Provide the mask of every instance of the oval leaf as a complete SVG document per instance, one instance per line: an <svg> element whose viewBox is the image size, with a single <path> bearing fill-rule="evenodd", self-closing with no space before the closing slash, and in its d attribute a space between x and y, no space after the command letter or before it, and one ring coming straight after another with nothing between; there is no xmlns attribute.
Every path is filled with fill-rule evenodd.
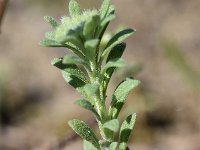
<svg viewBox="0 0 200 150"><path fill-rule="evenodd" d="M90 97L91 97L95 95L99 88L98 84L92 83L88 84L87 83L84 87L85 92L89 98Z"/></svg>
<svg viewBox="0 0 200 150"><path fill-rule="evenodd" d="M120 111L124 104L124 102L126 99L130 91L134 88L139 85L140 81L128 78L126 80L119 84L114 93L112 96L111 107L110 105L109 111L109 115L113 118L117 118L118 115Z"/></svg>
<svg viewBox="0 0 200 150"><path fill-rule="evenodd" d="M130 135L135 123L136 119L136 114L131 114L133 115L128 116L124 122L122 124L120 129L119 140L120 138L119 150L126 150L127 146L127 143L129 139Z"/></svg>
<svg viewBox="0 0 200 150"><path fill-rule="evenodd" d="M82 107L94 113L94 114L99 121L100 119L100 118L94 107L89 101L83 99L79 99L81 100L78 100L75 102L77 105Z"/></svg>
<svg viewBox="0 0 200 150"><path fill-rule="evenodd" d="M111 68L115 68L119 67L117 68L125 66L125 61L121 58L116 58L111 60L103 67L102 72L103 75L107 70L107 69Z"/></svg>
<svg viewBox="0 0 200 150"><path fill-rule="evenodd" d="M135 32L135 30L131 29L127 29L123 30L119 32L111 38L111 39L108 43L102 55L102 58L104 58L109 51L116 45L122 42L123 41Z"/></svg>
<svg viewBox="0 0 200 150"><path fill-rule="evenodd" d="M113 47L108 56L106 62L108 62L113 59L116 59L121 57L126 47L126 44L125 43L121 43L119 44L118 44L114 47ZM105 80L106 80L105 84L107 85L110 80L111 77L116 68L114 67L110 68L107 69L105 74L104 75Z"/></svg>
<svg viewBox="0 0 200 150"><path fill-rule="evenodd" d="M98 149L100 147L98 141L97 137L96 136L90 127L84 122L77 119L72 119L74 120L70 120L68 123L71 128L82 138L90 142Z"/></svg>
<svg viewBox="0 0 200 150"><path fill-rule="evenodd" d="M81 58L74 55L65 55L63 59L63 63L66 64L77 64L75 65L80 64L85 64L85 61L81 59Z"/></svg>
<svg viewBox="0 0 200 150"><path fill-rule="evenodd" d="M85 92L84 86L88 83L88 81L84 73L75 65L69 65L63 64L62 60L64 59L60 58L57 58L52 61L52 65L53 65L62 70L61 72L63 76L64 80L77 90L80 94L88 99L92 99L90 97L89 98Z"/></svg>

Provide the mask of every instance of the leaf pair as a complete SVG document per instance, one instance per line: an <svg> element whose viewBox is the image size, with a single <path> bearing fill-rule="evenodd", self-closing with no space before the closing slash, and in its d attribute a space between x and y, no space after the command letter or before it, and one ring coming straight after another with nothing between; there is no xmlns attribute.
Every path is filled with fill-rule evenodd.
<svg viewBox="0 0 200 150"><path fill-rule="evenodd" d="M78 135L84 139L84 150L99 150L100 148L100 144L99 146L98 140L96 136L90 127L85 123L84 122L77 119L73 119L68 122L70 126ZM120 129L119 140L119 150L126 150L128 140L129 140L130 135L135 123L136 118L136 114L134 114L129 116L128 116L122 124ZM104 127L112 128L112 126L116 126L113 124L116 123L116 119L105 124L104 123ZM116 142L112 142L109 147L108 150L116 150L118 143Z"/></svg>

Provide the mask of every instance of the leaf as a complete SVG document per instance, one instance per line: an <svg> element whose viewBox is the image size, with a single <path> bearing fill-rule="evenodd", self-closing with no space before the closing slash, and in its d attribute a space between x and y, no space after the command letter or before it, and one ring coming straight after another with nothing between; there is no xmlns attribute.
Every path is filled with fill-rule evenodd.
<svg viewBox="0 0 200 150"><path fill-rule="evenodd" d="M112 15L115 13L115 7L112 5L110 5L107 13L107 16Z"/></svg>
<svg viewBox="0 0 200 150"><path fill-rule="evenodd" d="M111 105L109 109L109 116L111 116L113 118L117 118L118 115L120 111L124 104L124 102L126 99L130 91L134 88L139 85L140 81L128 78L126 80L119 84L114 93L112 96L112 100L110 105Z"/></svg>
<svg viewBox="0 0 200 150"><path fill-rule="evenodd" d="M117 148L117 144L119 143L115 142L112 142L109 147L109 150L116 150Z"/></svg>
<svg viewBox="0 0 200 150"><path fill-rule="evenodd" d="M65 47L65 45L63 45L53 40L48 39L45 39L41 40L39 44L42 46L47 47Z"/></svg>
<svg viewBox="0 0 200 150"><path fill-rule="evenodd" d="M100 119L100 118L94 107L89 101L83 99L79 99L81 100L78 100L75 102L77 105L82 107L94 113L94 114L99 121Z"/></svg>
<svg viewBox="0 0 200 150"><path fill-rule="evenodd" d="M66 64L85 64L85 61L78 57L74 55L65 55L63 59L63 63Z"/></svg>
<svg viewBox="0 0 200 150"><path fill-rule="evenodd" d="M83 31L83 34L86 39L90 39L94 38L95 30L96 32L96 27L98 26L100 19L98 15L94 15L94 16L88 18L85 23Z"/></svg>
<svg viewBox="0 0 200 150"><path fill-rule="evenodd" d="M88 81L84 73L75 65L69 65L63 64L62 60L63 60L62 58L58 59L59 58L52 60L52 65L53 65L62 70L61 72L64 79L64 80L77 90L80 94L88 99L92 99L90 97L89 98L85 92L84 86L88 83Z"/></svg>
<svg viewBox="0 0 200 150"><path fill-rule="evenodd" d="M84 141L84 150L98 150L93 144L85 140Z"/></svg>
<svg viewBox="0 0 200 150"><path fill-rule="evenodd" d="M102 19L106 16L109 9L110 4L110 0L103 0L103 2L101 6L100 11L101 19Z"/></svg>
<svg viewBox="0 0 200 150"><path fill-rule="evenodd" d="M100 27L99 25L98 29L96 33L96 36L100 38L101 39L105 31L108 26L109 22L115 18L114 11L115 13L115 9L113 5L110 5L106 16L105 18L101 20Z"/></svg>
<svg viewBox="0 0 200 150"><path fill-rule="evenodd" d="M111 60L116 59L121 57L126 47L126 43L119 43L121 44L117 44L116 46L112 48L107 58L106 62L109 62Z"/></svg>
<svg viewBox="0 0 200 150"><path fill-rule="evenodd" d="M76 77L83 81L83 82L88 83L88 80L84 73L75 65L67 65L63 63L63 58L54 58L51 62L52 65L55 66L60 69L66 72L69 72L71 75Z"/></svg>
<svg viewBox="0 0 200 150"><path fill-rule="evenodd" d="M53 29L56 29L57 26L59 26L59 22L58 24L57 21L53 18L49 16L44 16L44 20L48 23L50 24Z"/></svg>
<svg viewBox="0 0 200 150"><path fill-rule="evenodd" d="M126 47L126 44L125 43L121 43L119 44L118 44L114 47L113 47L108 56L106 62L109 62L111 60L116 59L121 57ZM113 68L108 68L106 71L105 77L107 78L107 81L108 83L113 73L116 68L117 67L111 67Z"/></svg>
<svg viewBox="0 0 200 150"><path fill-rule="evenodd" d="M70 0L69 5L69 12L71 17L78 16L76 15L81 15L81 10L79 4L74 0Z"/></svg>
<svg viewBox="0 0 200 150"><path fill-rule="evenodd" d="M101 25L102 29L107 25L105 24L107 24L114 19L115 19L115 15L110 15L107 17L102 21L100 27Z"/></svg>
<svg viewBox="0 0 200 150"><path fill-rule="evenodd" d="M55 31L50 31L52 32L46 32L45 34L45 38L48 39L56 41L55 40Z"/></svg>
<svg viewBox="0 0 200 150"><path fill-rule="evenodd" d="M131 35L136 31L132 29L126 29L124 30L123 30L114 35L110 40L107 45L102 55L102 58L104 58L107 53L116 45L120 43Z"/></svg>
<svg viewBox="0 0 200 150"><path fill-rule="evenodd" d="M129 139L131 132L133 129L136 119L136 115L135 113L131 115L126 118L126 119L122 124L120 129L119 140L120 138L119 150L126 150L127 146L127 143Z"/></svg>
<svg viewBox="0 0 200 150"><path fill-rule="evenodd" d="M107 70L107 69L111 68L115 67L113 68L121 67L125 66L125 61L121 58L114 58L116 59L112 59L103 67L102 72L103 75Z"/></svg>
<svg viewBox="0 0 200 150"><path fill-rule="evenodd" d="M84 51L85 54L88 58L90 60L93 62L95 62L96 54L96 52L99 41L98 39L92 39L94 40L89 40L85 42L84 47L85 45L85 53Z"/></svg>
<svg viewBox="0 0 200 150"><path fill-rule="evenodd" d="M100 147L98 141L97 137L96 136L90 127L84 122L77 119L72 119L74 120L70 120L68 123L71 128L82 138L90 142L98 149Z"/></svg>
<svg viewBox="0 0 200 150"><path fill-rule="evenodd" d="M91 84L87 84L84 86L84 90L88 97L91 97L95 95L99 88L98 84L94 83L89 83Z"/></svg>
<svg viewBox="0 0 200 150"><path fill-rule="evenodd" d="M69 42L75 45L80 49L83 49L83 44L80 38L75 34L72 33L76 33L79 32L78 29L74 29L74 31L72 30L66 30L66 28L63 24L63 26L59 26L56 30L55 35L55 39L58 43L65 44L67 42Z"/></svg>
<svg viewBox="0 0 200 150"><path fill-rule="evenodd" d="M59 43L54 40L45 38L46 39L41 40L39 44L42 46L47 47L64 47L69 49L77 55L82 58L84 58L83 54L76 48L71 46L72 44L71 45L64 43L66 44L63 44Z"/></svg>
<svg viewBox="0 0 200 150"><path fill-rule="evenodd" d="M119 123L118 119L114 119L112 120L111 120L103 124L103 128L109 129L110 130L114 132L117 132L119 128Z"/></svg>
<svg viewBox="0 0 200 150"><path fill-rule="evenodd" d="M73 75L70 73L65 71L61 71L63 77L65 81L71 85L73 87L83 96L89 99L89 98L85 92L83 88L86 83L78 78L78 77Z"/></svg>

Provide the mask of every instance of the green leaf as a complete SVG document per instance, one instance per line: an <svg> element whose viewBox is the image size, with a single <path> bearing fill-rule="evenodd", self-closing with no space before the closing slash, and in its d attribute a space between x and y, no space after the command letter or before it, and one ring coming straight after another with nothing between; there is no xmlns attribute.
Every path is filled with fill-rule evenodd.
<svg viewBox="0 0 200 150"><path fill-rule="evenodd" d="M47 47L65 47L65 45L63 45L53 40L48 39L45 39L41 40L39 44L42 46Z"/></svg>
<svg viewBox="0 0 200 150"><path fill-rule="evenodd" d="M89 101L83 99L79 99L81 100L78 100L75 102L77 105L82 107L94 113L94 114L99 121L100 119L100 118L94 107Z"/></svg>
<svg viewBox="0 0 200 150"><path fill-rule="evenodd" d="M130 91L134 88L139 85L140 81L128 78L126 80L119 84L114 93L112 96L111 107L110 105L109 112L109 116L111 116L113 118L117 118L118 115L120 111L124 104L124 102L126 99Z"/></svg>
<svg viewBox="0 0 200 150"><path fill-rule="evenodd" d="M77 35L77 32L81 32L77 29L73 30L66 30L66 28L63 24L62 26L59 26L56 30L55 35L55 39L58 43L65 44L67 42L69 42L75 45L77 45L75 46L81 49L83 49L83 44L81 40Z"/></svg>
<svg viewBox="0 0 200 150"><path fill-rule="evenodd" d="M65 55L63 59L63 63L66 64L77 64L75 65L80 64L85 64L85 61L81 59L81 58L74 55Z"/></svg>
<svg viewBox="0 0 200 150"><path fill-rule="evenodd" d="M126 150L127 146L127 143L129 139L131 132L133 129L136 119L136 115L135 113L131 115L126 118L126 119L122 124L120 129L119 140L120 138L119 150Z"/></svg>
<svg viewBox="0 0 200 150"><path fill-rule="evenodd" d="M103 75L107 70L107 69L111 68L115 68L119 67L117 68L125 66L125 61L121 58L114 58L116 59L112 59L103 67L102 72Z"/></svg>
<svg viewBox="0 0 200 150"><path fill-rule="evenodd" d="M119 123L118 119L114 119L112 120L111 120L103 124L103 128L109 129L110 130L114 132L117 132L119 128Z"/></svg>
<svg viewBox="0 0 200 150"><path fill-rule="evenodd" d="M78 16L76 15L81 15L81 10L78 3L74 0L70 0L69 5L69 12L71 17Z"/></svg>
<svg viewBox="0 0 200 150"><path fill-rule="evenodd" d="M97 137L96 136L90 127L84 122L77 119L72 119L74 120L70 120L68 123L71 128L82 138L90 142L98 149L100 147L98 141Z"/></svg>
<svg viewBox="0 0 200 150"><path fill-rule="evenodd" d="M58 59L59 58L52 60L52 65L53 65L62 70L61 72L64 79L64 80L77 90L80 94L88 99L92 99L89 97L88 97L86 92L85 91L84 87L88 82L88 81L84 73L75 65L69 65L63 64L62 60L63 60L62 58Z"/></svg>
<svg viewBox="0 0 200 150"><path fill-rule="evenodd" d="M89 98L90 97L91 97L95 95L99 88L98 84L94 83L89 83L91 84L86 84L84 87L85 92Z"/></svg>
<svg viewBox="0 0 200 150"><path fill-rule="evenodd" d="M85 140L84 141L84 150L98 150L93 144Z"/></svg>
<svg viewBox="0 0 200 150"><path fill-rule="evenodd" d="M100 11L101 19L102 19L106 16L109 9L110 4L110 0L103 0L103 2L101 6Z"/></svg>
<svg viewBox="0 0 200 150"><path fill-rule="evenodd" d="M123 30L119 32L111 38L111 39L108 43L102 55L102 60L110 50L115 46L123 41L135 32L135 30L131 29L126 29L124 30Z"/></svg>
<svg viewBox="0 0 200 150"><path fill-rule="evenodd" d="M58 24L57 21L53 18L49 16L44 16L44 20L48 23L50 24L53 29L56 29L57 26L59 26L59 22Z"/></svg>
<svg viewBox="0 0 200 150"><path fill-rule="evenodd" d="M87 78L83 72L75 65L67 65L63 63L63 58L54 58L51 62L52 65L62 70L71 74L71 75L76 77L86 83L87 83L89 82Z"/></svg>
<svg viewBox="0 0 200 150"><path fill-rule="evenodd" d="M55 40L55 31L50 31L52 32L47 32L45 33L45 37L46 39Z"/></svg>
<svg viewBox="0 0 200 150"><path fill-rule="evenodd" d="M88 18L85 23L83 31L83 34L86 39L90 39L94 38L95 33L96 29L97 25L98 26L100 19L98 15L94 15L94 16Z"/></svg>
<svg viewBox="0 0 200 150"><path fill-rule="evenodd" d="M116 59L121 57L126 47L126 43L119 43L121 44L117 44L116 46L112 48L107 58L106 62L109 62L111 60Z"/></svg>
<svg viewBox="0 0 200 150"><path fill-rule="evenodd" d="M67 48L73 52L81 58L84 58L83 54L77 49L78 48L73 47L71 43L65 44L67 43L62 44L55 41L56 40L48 39L47 38L42 40L41 40L39 44L42 46L47 47L63 47Z"/></svg>
<svg viewBox="0 0 200 150"><path fill-rule="evenodd" d="M112 5L110 5L107 13L107 16L112 15L115 13L115 7Z"/></svg>
<svg viewBox="0 0 200 150"><path fill-rule="evenodd" d="M115 19L115 15L110 15L104 19L101 23L100 25L102 28L103 29L106 25L107 24L114 19Z"/></svg>
<svg viewBox="0 0 200 150"><path fill-rule="evenodd" d="M119 143L115 142L112 142L109 147L109 150L116 150L117 148L117 144Z"/></svg>
<svg viewBox="0 0 200 150"><path fill-rule="evenodd" d="M88 58L90 60L93 62L95 62L96 52L96 51L99 41L98 39L92 39L94 40L89 40L85 42L84 47L85 45L85 53L84 51L85 54Z"/></svg>
<svg viewBox="0 0 200 150"><path fill-rule="evenodd" d="M96 36L100 38L101 39L105 31L108 26L109 22L115 18L114 11L115 13L115 9L113 5L111 5L110 4L109 9L105 18L103 19L102 20L99 27L98 28L97 33L96 31Z"/></svg>
<svg viewBox="0 0 200 150"><path fill-rule="evenodd" d="M114 47L113 47L108 56L106 62L109 62L110 60L117 59L121 57L126 47L126 44L124 43L119 43L121 44L118 44ZM113 73L116 68L114 67L111 68L108 68L106 71L105 77L106 77L108 83Z"/></svg>

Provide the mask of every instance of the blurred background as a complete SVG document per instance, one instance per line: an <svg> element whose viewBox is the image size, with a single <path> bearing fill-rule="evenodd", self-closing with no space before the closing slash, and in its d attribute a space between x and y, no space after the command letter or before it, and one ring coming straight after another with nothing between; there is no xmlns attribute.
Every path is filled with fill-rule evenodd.
<svg viewBox="0 0 200 150"><path fill-rule="evenodd" d="M200 13L200 0L194 0L190 1L186 0L111 0L116 7L116 11L117 19L111 23L109 29L110 33L114 33L119 26L131 27L137 29L137 33L127 40L127 49L124 55L128 65L125 69L117 71L117 74L113 78L109 88L109 95L111 95L117 84L126 76L132 76L141 81L140 86L129 94L126 106L124 107L120 116L121 120L131 113L137 112L137 120L130 142L130 150L200 150L200 65L200 21L199 17ZM66 49L40 47L38 43L44 37L44 33L51 29L43 20L43 16L49 15L59 20L62 15L67 14L68 1L64 0L9 0L5 14L2 22L0 38L0 150L61 150L82 149L82 141L74 135L73 131L68 127L67 122L69 119L76 118L82 119L88 123L95 129L96 128L91 114L75 105L73 102L81 96L71 87L65 83L58 69L49 65L52 58L61 56L66 53ZM77 0L80 4L82 8L99 8L102 0Z"/></svg>

